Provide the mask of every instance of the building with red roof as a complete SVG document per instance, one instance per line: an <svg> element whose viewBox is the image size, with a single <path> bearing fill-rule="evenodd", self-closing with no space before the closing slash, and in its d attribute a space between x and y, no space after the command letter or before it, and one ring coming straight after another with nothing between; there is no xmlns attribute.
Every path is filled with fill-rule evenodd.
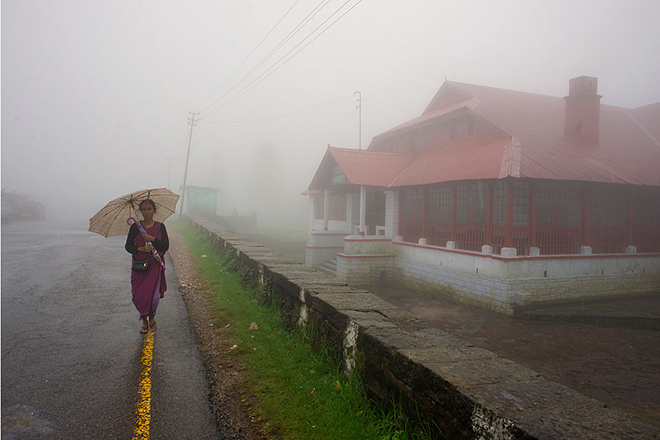
<svg viewBox="0 0 660 440"><path fill-rule="evenodd" d="M310 195L310 238L307 249L307 262L314 267L336 258L338 278L353 284L398 283L420 288L441 288L460 298L505 312L537 302L620 294L660 292L660 103L630 109L600 104L596 78L583 76L570 80L568 96L561 98L446 81L420 116L374 137L367 150L328 148L306 194Z"/></svg>

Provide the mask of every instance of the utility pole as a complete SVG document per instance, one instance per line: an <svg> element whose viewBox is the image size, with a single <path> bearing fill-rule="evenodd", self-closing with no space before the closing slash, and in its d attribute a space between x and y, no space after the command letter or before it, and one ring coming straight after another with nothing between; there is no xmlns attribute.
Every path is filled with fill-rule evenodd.
<svg viewBox="0 0 660 440"><path fill-rule="evenodd" d="M191 112L192 117L188 119L191 127L190 130L188 147L186 163L184 173L183 190L181 200L181 214L185 213L184 212L184 206L187 190L187 178L191 147L193 131L193 128L199 120L195 121L195 117L200 114Z"/></svg>
<svg viewBox="0 0 660 440"><path fill-rule="evenodd" d="M361 92L359 91L355 91L353 96L358 95L358 99L357 100L358 104L356 108L357 109L359 110L359 140L358 145L359 143L359 148L361 151Z"/></svg>

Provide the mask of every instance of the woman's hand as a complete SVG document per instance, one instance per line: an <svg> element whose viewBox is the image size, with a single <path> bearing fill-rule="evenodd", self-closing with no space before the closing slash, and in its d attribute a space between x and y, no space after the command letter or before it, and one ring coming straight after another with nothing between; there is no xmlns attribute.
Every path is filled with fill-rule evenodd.
<svg viewBox="0 0 660 440"><path fill-rule="evenodd" d="M142 236L145 242L153 242L155 239L155 237L148 234L145 234Z"/></svg>
<svg viewBox="0 0 660 440"><path fill-rule="evenodd" d="M137 248L138 251L141 252L146 252L151 253L153 248L153 246L147 245L146 246L138 247Z"/></svg>

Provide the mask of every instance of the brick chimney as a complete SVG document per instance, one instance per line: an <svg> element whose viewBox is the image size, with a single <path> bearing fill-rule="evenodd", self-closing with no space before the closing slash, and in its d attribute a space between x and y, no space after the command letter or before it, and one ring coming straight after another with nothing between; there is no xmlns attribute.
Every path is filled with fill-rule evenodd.
<svg viewBox="0 0 660 440"><path fill-rule="evenodd" d="M565 97L565 126L564 133L565 137L597 144L599 140L600 95L597 94L597 78L585 76L581 76L569 80L569 95Z"/></svg>

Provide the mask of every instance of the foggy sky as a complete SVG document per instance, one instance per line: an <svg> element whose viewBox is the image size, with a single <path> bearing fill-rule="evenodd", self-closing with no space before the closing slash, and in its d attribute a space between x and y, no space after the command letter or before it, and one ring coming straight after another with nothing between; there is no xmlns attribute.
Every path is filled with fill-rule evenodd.
<svg viewBox="0 0 660 440"><path fill-rule="evenodd" d="M290 61L247 94L220 110L221 96L244 76L319 3L315 0L300 0L275 31L232 77L219 87L296 1L292 0L196 0L190 1L2 0L2 189L30 194L44 203L52 216L66 212L88 219L110 199L137 189L168 186L178 192L183 180L191 112L204 111L194 130L188 184L220 188L220 213L261 211L261 205L277 212L276 221L305 220L306 199L298 194L306 189L328 145L358 148L358 114L354 92L362 93L362 146L366 149L372 137L420 114L445 80L565 97L569 78L586 75L598 77L602 103L632 108L660 101L660 1L515 1L365 0ZM331 0L313 21L256 72L262 73L345 2ZM274 188L284 195L273 204Z"/></svg>

